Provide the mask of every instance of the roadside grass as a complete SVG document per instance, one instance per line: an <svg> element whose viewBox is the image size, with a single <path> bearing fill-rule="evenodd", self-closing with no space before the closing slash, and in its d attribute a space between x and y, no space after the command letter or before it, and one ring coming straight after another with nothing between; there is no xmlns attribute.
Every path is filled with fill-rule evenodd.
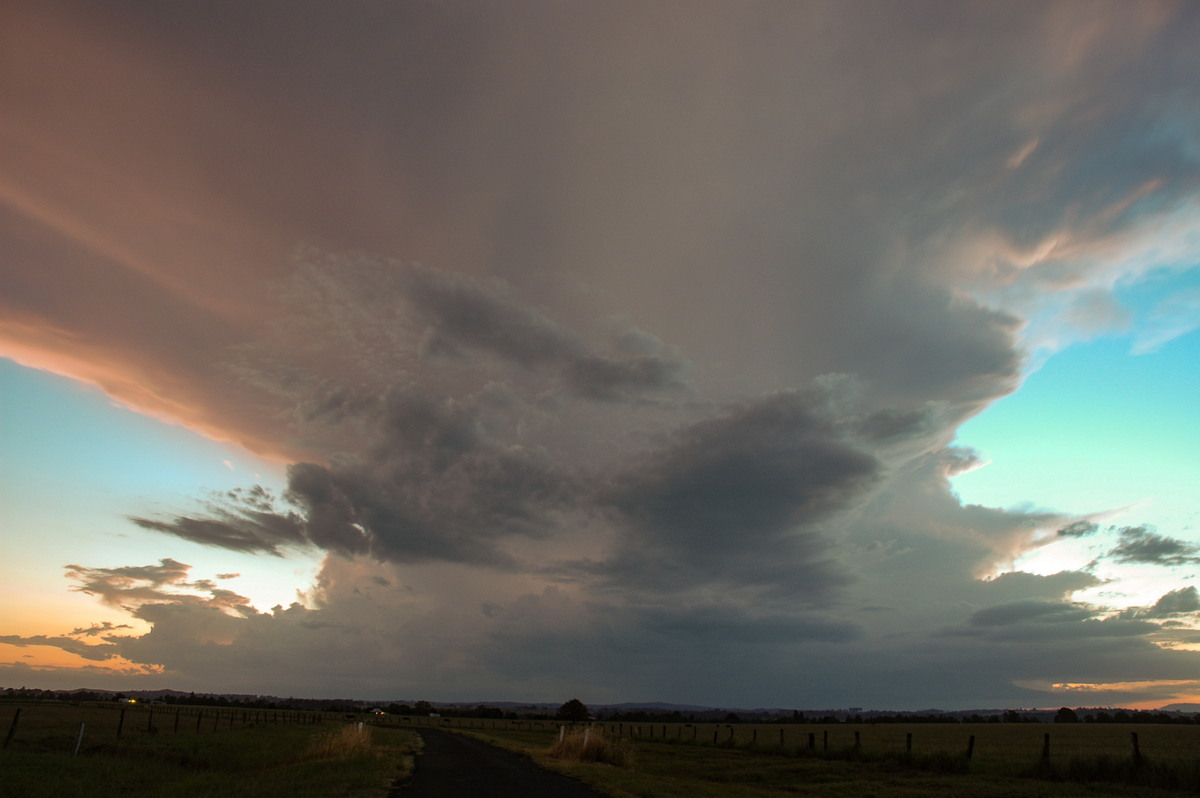
<svg viewBox="0 0 1200 798"><path fill-rule="evenodd" d="M631 770L636 760L634 743L627 739L612 738L604 734L602 730L584 729L575 730L558 738L545 754L561 761L597 763Z"/></svg>
<svg viewBox="0 0 1200 798"><path fill-rule="evenodd" d="M362 756L372 751L372 728L359 724L349 724L335 730L318 735L310 743L305 753L305 759L322 759L345 760Z"/></svg>
<svg viewBox="0 0 1200 798"><path fill-rule="evenodd" d="M1176 791L1153 787L1123 768L1121 757L1113 757L1098 761L1084 754L1065 755L1042 766L1038 754L980 765L966 759L965 751L904 751L904 731L899 750L876 751L844 745L816 751L730 743L684 745L668 740L633 740L637 765L631 769L557 758L548 753L557 736L551 731L474 730L466 732L486 741L526 753L544 767L572 775L617 798L662 798L685 795L695 798L747 798L785 794L805 796L903 798L934 795L991 798L1080 798L1100 796L1168 796L1194 792L1190 787L1160 779L1155 782ZM1154 767L1153 761L1143 761L1141 774ZM1168 770L1175 774L1187 769L1173 764Z"/></svg>
<svg viewBox="0 0 1200 798"><path fill-rule="evenodd" d="M71 754L72 736L54 728L52 714L41 707L27 714L36 721L22 727L26 737L0 752L0 793L15 798L98 798L131 795L159 798L225 798L232 795L254 798L384 798L395 780L411 772L420 741L414 732L401 729L363 729L333 719L313 724L252 724L207 734L146 734L109 740L84 748L78 756ZM75 724L77 710L69 714L68 727Z"/></svg>

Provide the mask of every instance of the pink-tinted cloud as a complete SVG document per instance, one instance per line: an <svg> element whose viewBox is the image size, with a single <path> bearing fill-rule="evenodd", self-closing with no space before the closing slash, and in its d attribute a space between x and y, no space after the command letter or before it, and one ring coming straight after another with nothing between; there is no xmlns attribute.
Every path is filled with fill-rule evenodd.
<svg viewBox="0 0 1200 798"><path fill-rule="evenodd" d="M959 424L1018 385L1034 320L1053 315L1051 333L1089 335L1123 322L1111 285L1145 267L1118 256L1177 223L1200 178L1187 112L1197 104L1197 15L1174 3L985 5L946 3L708 4L407 3L334 10L319 3L198 4L183 18L169 5L15 1L0 10L0 136L9 157L0 166L0 355L93 383L131 407L291 463L285 492L253 488L176 508L127 510L168 551L181 541L248 554L328 553L310 600L266 612L174 559L123 568L69 567L76 588L152 627L148 633L97 632L113 656L190 681L267 691L505 690L526 695L584 678L607 692L692 689L696 701L727 683L813 685L822 675L830 703L880 681L870 663L886 662L920 701L1020 700L1014 681L1062 684L1174 679L1196 661L1161 650L1168 606L1131 618L1071 598L1097 581L1089 572L993 576L1035 546L1086 532L1075 517L962 505L948 481L973 455L948 447ZM1192 562L1190 543L1132 533L1109 556L1137 562ZM13 643L83 651L78 635L42 635ZM356 670L322 655L352 649Z"/></svg>

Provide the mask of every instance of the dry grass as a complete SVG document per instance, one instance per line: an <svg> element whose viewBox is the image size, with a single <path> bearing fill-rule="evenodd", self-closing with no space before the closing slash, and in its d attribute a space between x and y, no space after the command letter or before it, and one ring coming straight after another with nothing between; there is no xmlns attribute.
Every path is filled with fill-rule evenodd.
<svg viewBox="0 0 1200 798"><path fill-rule="evenodd" d="M628 769L633 768L635 747L632 740L608 737L599 729L585 728L568 732L549 749L548 755L561 760L608 764L619 768Z"/></svg>
<svg viewBox="0 0 1200 798"><path fill-rule="evenodd" d="M372 751L371 728L360 724L349 724L337 730L318 735L313 738L305 752L305 759L326 759L345 760L365 755Z"/></svg>

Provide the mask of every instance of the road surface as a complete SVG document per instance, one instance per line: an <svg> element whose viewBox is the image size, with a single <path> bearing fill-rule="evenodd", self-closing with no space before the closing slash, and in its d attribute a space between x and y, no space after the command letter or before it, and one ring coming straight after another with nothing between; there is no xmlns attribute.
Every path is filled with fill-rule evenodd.
<svg viewBox="0 0 1200 798"><path fill-rule="evenodd" d="M466 736L432 729L418 729L418 733L424 741L423 751L417 756L414 774L393 788L389 798L604 798L603 794L577 780L539 768L528 758Z"/></svg>

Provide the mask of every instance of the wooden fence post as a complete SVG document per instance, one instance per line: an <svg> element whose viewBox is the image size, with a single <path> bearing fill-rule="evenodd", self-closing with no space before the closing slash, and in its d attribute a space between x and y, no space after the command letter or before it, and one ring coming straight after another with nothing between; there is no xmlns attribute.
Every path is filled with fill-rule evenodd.
<svg viewBox="0 0 1200 798"><path fill-rule="evenodd" d="M1131 732L1132 757L1134 766L1139 766L1142 762L1140 751L1138 736L1138 732Z"/></svg>
<svg viewBox="0 0 1200 798"><path fill-rule="evenodd" d="M1050 751L1050 736L1049 732L1044 734L1043 748L1041 756L1042 760L1044 761L1049 759Z"/></svg>
<svg viewBox="0 0 1200 798"><path fill-rule="evenodd" d="M906 752L911 754L912 748L913 736L911 732L906 733Z"/></svg>
<svg viewBox="0 0 1200 798"><path fill-rule="evenodd" d="M808 732L808 746L809 750L815 750L815 732Z"/></svg>
<svg viewBox="0 0 1200 798"><path fill-rule="evenodd" d="M854 748L856 751L861 749L861 743L860 732L856 730L854 733Z"/></svg>
<svg viewBox="0 0 1200 798"><path fill-rule="evenodd" d="M120 711L119 720L116 735L119 740L120 737L121 739L126 710L123 707Z"/></svg>
<svg viewBox="0 0 1200 798"><path fill-rule="evenodd" d="M202 710L198 710L197 712L196 729L196 733L200 732L203 714Z"/></svg>
<svg viewBox="0 0 1200 798"><path fill-rule="evenodd" d="M779 743L780 747L784 747L784 729L781 727L779 730Z"/></svg>
<svg viewBox="0 0 1200 798"><path fill-rule="evenodd" d="M174 719L174 724L173 733L177 734L179 729L179 722L181 710L177 709Z"/></svg>
<svg viewBox="0 0 1200 798"><path fill-rule="evenodd" d="M153 722L153 707L150 707L148 713L147 727L146 730L149 734L154 731Z"/></svg>
<svg viewBox="0 0 1200 798"><path fill-rule="evenodd" d="M16 709L4 742L3 748L7 748L15 733L21 713L21 708L16 708Z"/></svg>
<svg viewBox="0 0 1200 798"><path fill-rule="evenodd" d="M967 749L966 754L966 759L968 760L972 759L975 742L975 735L970 735L969 737Z"/></svg>
<svg viewBox="0 0 1200 798"><path fill-rule="evenodd" d="M81 721L79 728L76 743L74 749L73 755L77 756L79 752L82 740L84 734L85 724Z"/></svg>
<svg viewBox="0 0 1200 798"><path fill-rule="evenodd" d="M823 730L823 750L828 750L829 742L828 738L829 734L828 730Z"/></svg>

